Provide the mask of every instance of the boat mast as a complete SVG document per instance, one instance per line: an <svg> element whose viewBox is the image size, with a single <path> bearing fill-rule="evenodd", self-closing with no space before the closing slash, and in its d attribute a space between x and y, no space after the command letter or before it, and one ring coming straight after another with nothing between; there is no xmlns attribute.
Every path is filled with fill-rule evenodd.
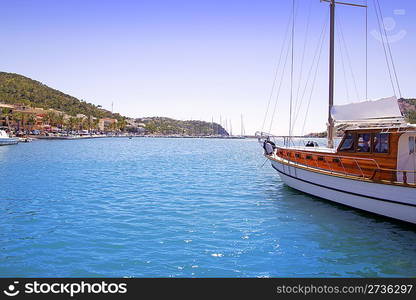
<svg viewBox="0 0 416 300"><path fill-rule="evenodd" d="M327 144L328 148L334 148L334 121L331 113L334 102L334 68L335 62L334 64L335 56L334 48L335 36L335 4L339 4L360 7L367 7L366 5L354 4L355 3L338 2L334 0L320 0L322 1L330 3L330 34L329 57L329 102L328 111Z"/></svg>
<svg viewBox="0 0 416 300"><path fill-rule="evenodd" d="M330 29L329 64L329 99L328 116L328 120L327 137L328 141L327 144L328 148L334 148L334 121L332 117L331 111L333 106L334 92L334 51L335 17L335 0L330 0Z"/></svg>

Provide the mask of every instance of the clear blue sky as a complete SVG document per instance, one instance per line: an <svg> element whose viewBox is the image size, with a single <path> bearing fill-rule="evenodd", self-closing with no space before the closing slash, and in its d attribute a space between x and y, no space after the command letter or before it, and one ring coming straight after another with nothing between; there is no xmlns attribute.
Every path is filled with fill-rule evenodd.
<svg viewBox="0 0 416 300"><path fill-rule="evenodd" d="M2 15L1 22L0 70L22 74L77 97L109 109L114 101L114 111L131 117L150 116L165 116L180 119L198 119L219 121L219 117L231 119L234 133L239 132L241 115L243 113L247 134L261 128L284 35L292 4L291 0L222 1L156 0L149 1L105 0L95 1L15 0L0 2ZM380 0L389 35L400 39L391 44L403 97L416 97L415 71L416 27L416 5L414 0ZM336 103L363 100L365 96L365 50L364 9L338 6L337 11L357 85L358 96L350 74L344 47L344 64L348 82L344 78L340 53L337 50L336 78ZM310 26L304 60L302 80L304 84L320 32L327 17L328 5L317 0L297 0L298 5L295 32L295 83L299 82L300 64L305 38L308 8L311 8ZM369 99L393 95L388 75L381 43L369 33ZM306 125L305 132L325 129L327 94L327 43L326 39ZM281 134L287 134L290 90L290 75L286 73L272 131ZM369 32L377 28L374 12L373 1L369 0ZM300 111L294 134L301 132L308 95ZM337 39L337 49L342 41ZM365 1L355 0L359 4Z"/></svg>

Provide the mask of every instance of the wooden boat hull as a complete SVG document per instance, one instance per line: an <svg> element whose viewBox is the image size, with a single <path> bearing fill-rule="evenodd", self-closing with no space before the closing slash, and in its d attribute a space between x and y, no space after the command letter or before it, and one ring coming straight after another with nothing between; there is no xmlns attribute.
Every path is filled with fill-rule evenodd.
<svg viewBox="0 0 416 300"><path fill-rule="evenodd" d="M403 221L416 224L416 188L412 187L384 184L352 179L346 177L330 175L287 164L278 158L276 159L271 159L272 166L279 174L284 183L293 188L312 195L352 207Z"/></svg>

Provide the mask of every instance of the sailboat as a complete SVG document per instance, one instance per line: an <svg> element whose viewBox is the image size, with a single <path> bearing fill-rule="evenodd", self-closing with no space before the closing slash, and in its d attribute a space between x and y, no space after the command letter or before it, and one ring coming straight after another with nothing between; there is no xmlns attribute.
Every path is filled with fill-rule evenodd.
<svg viewBox="0 0 416 300"><path fill-rule="evenodd" d="M329 98L327 132L327 147L322 147L312 140L303 146L294 146L291 136L285 138L283 145L279 145L270 134L257 133L264 150L264 154L281 178L284 183L293 188L315 196L361 210L407 222L416 224L416 126L406 123L400 111L396 97L389 97L374 101L367 101L343 105L334 105L334 47L335 5L342 5L365 6L332 0L322 0L329 3L330 14L329 77ZM336 148L334 143L335 127L341 123L344 127L342 140Z"/></svg>

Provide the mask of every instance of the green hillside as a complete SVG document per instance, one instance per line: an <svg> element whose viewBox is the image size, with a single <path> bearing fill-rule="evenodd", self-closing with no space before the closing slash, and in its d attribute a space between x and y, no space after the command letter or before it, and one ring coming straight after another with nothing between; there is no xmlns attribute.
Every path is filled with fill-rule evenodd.
<svg viewBox="0 0 416 300"><path fill-rule="evenodd" d="M406 118L409 123L416 124L416 99L405 99L401 98L403 99L399 99L399 105L401 110L403 114Z"/></svg>
<svg viewBox="0 0 416 300"><path fill-rule="evenodd" d="M106 117L121 120L125 118L118 114L113 114L109 111L101 108L101 107L84 101L47 86L40 82L21 75L12 73L0 72L0 103L15 104L25 104L34 107L40 107L46 109L55 109L66 113L73 116L80 114L101 118ZM146 132L152 134L161 134L165 135L172 134L195 135L228 135L224 128L218 124L201 121L183 121L160 117L154 117L152 118L141 118L129 121L132 126L138 128L139 123L145 124Z"/></svg>
<svg viewBox="0 0 416 300"><path fill-rule="evenodd" d="M11 104L17 104L21 103L35 107L39 107L47 109L51 108L62 111L70 115L74 116L77 114L91 115L100 118L107 117L120 119L122 117L118 114L114 114L95 105L76 98L49 87L40 82L21 75L12 73L0 72L0 102Z"/></svg>
<svg viewBox="0 0 416 300"><path fill-rule="evenodd" d="M169 118L161 117L154 117L150 118L141 118L135 119L135 122L145 124L145 128L148 133L153 134L171 135L175 134L186 135L195 135L199 136L218 135L229 135L227 131L220 125L216 123L212 123L203 121L193 120L182 121Z"/></svg>

